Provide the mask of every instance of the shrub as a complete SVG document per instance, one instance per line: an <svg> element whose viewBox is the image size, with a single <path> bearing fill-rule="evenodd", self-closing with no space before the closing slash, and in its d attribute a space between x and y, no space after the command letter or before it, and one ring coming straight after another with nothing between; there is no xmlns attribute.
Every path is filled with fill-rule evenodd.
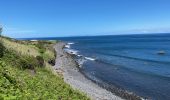
<svg viewBox="0 0 170 100"><path fill-rule="evenodd" d="M39 53L42 54L46 53L45 52L45 49L39 49Z"/></svg>
<svg viewBox="0 0 170 100"><path fill-rule="evenodd" d="M40 50L38 50L41 55L43 55L45 53L46 49L44 45L44 42L42 41L38 41L36 45L36 47Z"/></svg>
<svg viewBox="0 0 170 100"><path fill-rule="evenodd" d="M36 56L36 58L38 62L39 67L44 67L44 60L42 56Z"/></svg>
<svg viewBox="0 0 170 100"><path fill-rule="evenodd" d="M43 41L38 41L36 45L36 47L38 47L40 49L44 49L44 45Z"/></svg>
<svg viewBox="0 0 170 100"><path fill-rule="evenodd" d="M22 56L19 60L20 65L22 69L34 69L35 67L39 66L38 62L36 58L32 56Z"/></svg>
<svg viewBox="0 0 170 100"><path fill-rule="evenodd" d="M21 54L14 51L15 50L11 50L7 49L9 50L5 50L4 57L3 56L4 61L8 62L8 64L12 66L21 68L22 69L34 69L36 67L40 66L38 61L34 56L26 55L21 55Z"/></svg>
<svg viewBox="0 0 170 100"><path fill-rule="evenodd" d="M3 57L5 48L1 40L0 43L0 58L2 58Z"/></svg>

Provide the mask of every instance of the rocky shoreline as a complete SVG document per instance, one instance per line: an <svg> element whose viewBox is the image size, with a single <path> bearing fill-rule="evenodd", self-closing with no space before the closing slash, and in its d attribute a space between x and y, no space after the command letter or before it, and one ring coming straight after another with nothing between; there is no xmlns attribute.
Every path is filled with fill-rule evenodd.
<svg viewBox="0 0 170 100"><path fill-rule="evenodd" d="M56 59L56 63L54 67L55 71L62 74L65 82L69 84L75 89L79 90L87 94L91 99L96 100L123 100L122 98L128 99L131 100L140 100L141 98L133 94L129 94L129 93L115 87L112 92L108 91L109 89L110 91L109 86L107 87L99 85L94 81L92 81L85 76L79 70L77 62L74 60L72 56L63 50L63 49L66 44L67 43L62 42L58 42L54 47L55 49L57 54ZM116 94L113 94L114 93Z"/></svg>

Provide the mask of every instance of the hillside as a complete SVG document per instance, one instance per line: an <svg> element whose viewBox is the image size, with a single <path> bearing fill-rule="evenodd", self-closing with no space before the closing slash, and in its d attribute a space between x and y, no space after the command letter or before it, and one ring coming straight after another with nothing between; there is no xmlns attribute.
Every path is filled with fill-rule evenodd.
<svg viewBox="0 0 170 100"><path fill-rule="evenodd" d="M50 99L55 100L89 100L89 98L84 94L77 90L72 89L69 85L64 82L62 76L56 73L53 73L52 68L52 64L53 66L55 62L55 55L56 55L54 51L53 46L56 42L57 41L20 41L4 37L2 39L1 37L0 50L1 48L0 55L0 99L9 100L31 100L33 99L38 100L36 99L46 100Z"/></svg>

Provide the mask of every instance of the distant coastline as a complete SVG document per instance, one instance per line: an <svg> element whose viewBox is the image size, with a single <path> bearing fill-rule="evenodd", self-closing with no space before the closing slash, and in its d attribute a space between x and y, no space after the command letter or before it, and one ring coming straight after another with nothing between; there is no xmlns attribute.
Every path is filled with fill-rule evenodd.
<svg viewBox="0 0 170 100"><path fill-rule="evenodd" d="M52 37L36 37L22 38L16 38L14 39L21 40L50 40L48 39L52 40L56 40L56 38L59 39L57 38L61 39L59 38L64 38L77 37L97 37L110 36L127 36L140 35L138 36L143 35L160 35L165 34L166 35L170 35L170 33L140 33L138 34L117 34L113 35L109 34L110 35L90 35L76 36L69 36L63 37L65 36L62 37L54 37L56 36Z"/></svg>

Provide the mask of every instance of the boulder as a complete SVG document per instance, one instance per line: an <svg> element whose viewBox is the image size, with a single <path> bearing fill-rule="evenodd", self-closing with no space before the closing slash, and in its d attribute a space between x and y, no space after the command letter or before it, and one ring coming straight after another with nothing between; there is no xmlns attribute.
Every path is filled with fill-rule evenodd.
<svg viewBox="0 0 170 100"><path fill-rule="evenodd" d="M163 50L159 51L156 53L159 55L165 55L167 53Z"/></svg>

